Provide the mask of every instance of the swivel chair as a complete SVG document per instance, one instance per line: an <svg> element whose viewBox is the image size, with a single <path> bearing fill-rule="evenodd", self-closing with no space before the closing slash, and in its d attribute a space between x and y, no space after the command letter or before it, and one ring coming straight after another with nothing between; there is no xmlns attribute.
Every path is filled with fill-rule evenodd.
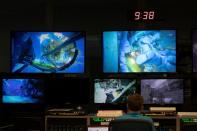
<svg viewBox="0 0 197 131"><path fill-rule="evenodd" d="M109 125L109 131L154 131L153 127L153 123L148 121L143 120L129 119L125 120L117 119L112 121L111 121Z"/></svg>

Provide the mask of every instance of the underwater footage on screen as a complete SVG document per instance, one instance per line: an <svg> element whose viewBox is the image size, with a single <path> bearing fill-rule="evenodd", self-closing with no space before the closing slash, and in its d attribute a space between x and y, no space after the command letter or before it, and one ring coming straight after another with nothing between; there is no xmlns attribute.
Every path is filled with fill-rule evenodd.
<svg viewBox="0 0 197 131"><path fill-rule="evenodd" d="M106 73L117 73L148 72L176 72L176 30L141 30L139 31L107 31L103 32L103 71Z"/></svg>
<svg viewBox="0 0 197 131"><path fill-rule="evenodd" d="M13 73L84 73L85 49L85 36L83 32L12 32L11 38L12 40L12 60L12 69L11 69Z"/></svg>

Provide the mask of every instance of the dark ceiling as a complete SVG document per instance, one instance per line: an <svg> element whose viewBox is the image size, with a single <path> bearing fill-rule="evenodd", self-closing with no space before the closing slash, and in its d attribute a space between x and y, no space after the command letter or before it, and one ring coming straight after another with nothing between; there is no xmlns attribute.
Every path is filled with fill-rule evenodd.
<svg viewBox="0 0 197 131"><path fill-rule="evenodd" d="M95 13L95 11L98 16L99 12L103 15L103 11L107 11L110 12L114 11L116 12L125 10L136 9L154 9L165 15L168 15L168 17L186 17L190 16L190 20L192 18L197 18L196 15L197 10L196 5L195 3L191 1L187 2L185 1L169 0L82 0L84 1L76 0L17 0L15 1L11 0L7 0L0 4L0 16L4 16L9 17L9 15L13 17L13 15L19 15L21 14L27 16L27 15L31 16L32 14L35 15L45 14L48 11L49 14L56 11L57 13L60 9L60 12L68 12L72 13L77 14L76 12L79 12L79 16L80 16L80 12L91 13Z"/></svg>
<svg viewBox="0 0 197 131"><path fill-rule="evenodd" d="M10 9L16 9L30 7L35 7L40 5L44 5L47 3L52 3L54 7L55 6L64 6L64 8L72 8L76 7L83 8L87 7L88 8L94 7L99 8L105 7L106 8L115 8L113 7L120 8L147 8L152 7L165 9L169 8L186 9L195 8L196 4L195 5L195 1L191 1L165 0L81 0L83 1L77 0L17 0L15 1L11 0L7 0L0 4L1 10Z"/></svg>
<svg viewBox="0 0 197 131"><path fill-rule="evenodd" d="M184 1L172 0L81 0L83 1L77 0L17 0L15 1L11 0L7 0L0 4L0 16L3 15L16 14L23 13L28 14L26 13L42 12L46 10L57 10L62 9L66 11L81 10L91 11L95 11L97 12L105 10L109 11L116 10L140 9L147 8L151 9L153 8L161 11L162 12L169 14L172 10L176 12L175 14L182 15L180 14L185 14L184 12L194 13L197 12L197 10L195 2L190 1L188 2Z"/></svg>

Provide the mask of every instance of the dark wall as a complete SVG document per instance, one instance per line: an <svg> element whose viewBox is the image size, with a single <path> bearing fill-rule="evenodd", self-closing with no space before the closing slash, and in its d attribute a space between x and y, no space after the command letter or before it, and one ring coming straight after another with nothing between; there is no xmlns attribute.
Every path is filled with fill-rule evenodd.
<svg viewBox="0 0 197 131"><path fill-rule="evenodd" d="M99 75L104 76L108 76L102 74L101 31L111 29L139 29L137 28L148 29L154 28L158 29L173 28L177 29L177 73L173 74L175 77L180 75L188 79L196 76L192 71L192 50L191 29L197 27L197 9L194 3L170 1L167 0L163 2L161 1L157 2L152 0L147 1L143 0L134 1L126 0L124 2L121 0L101 0L97 1L85 0L81 1L75 0L70 1L58 0L39 0L29 1L23 0L14 2L9 0L0 5L0 58L1 62L0 67L0 72L9 72L10 64L10 30L35 30L39 31L44 30L59 30L64 31L69 30L81 30L86 31L87 38L86 39L86 75L90 76L90 77ZM139 22L129 21L127 17L128 10L133 9L140 9L142 8L149 8L154 9L159 12L159 16L164 19L162 21L146 22ZM192 109L193 105L189 102L191 97L191 85L188 81L186 99ZM144 75L109 75L109 76L134 77L142 78Z"/></svg>

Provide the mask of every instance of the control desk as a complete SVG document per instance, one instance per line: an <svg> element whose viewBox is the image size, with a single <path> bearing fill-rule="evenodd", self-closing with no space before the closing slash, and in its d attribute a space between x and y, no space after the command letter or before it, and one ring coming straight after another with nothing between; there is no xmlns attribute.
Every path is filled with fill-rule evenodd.
<svg viewBox="0 0 197 131"><path fill-rule="evenodd" d="M163 116L152 116L153 122L154 120L154 125L157 131L176 131L176 116L167 116L169 117ZM111 121L115 119L115 117L104 117L90 116L90 122L89 126L92 127L97 127L102 126L100 127L107 126L108 126L110 122Z"/></svg>
<svg viewBox="0 0 197 131"><path fill-rule="evenodd" d="M96 130L100 131L106 130L110 122L111 121L115 119L117 117L100 117L92 115L82 116L59 116L49 115L45 117L45 131L53 131L60 130L71 131L71 130L75 131L80 130L80 131L84 131L88 129L88 131L92 131ZM176 131L176 116L172 116L168 117L164 116L153 116L154 125L157 130L158 131ZM57 130L54 130L55 129Z"/></svg>
<svg viewBox="0 0 197 131"><path fill-rule="evenodd" d="M197 131L197 112L179 112L177 115L177 126L178 130L176 131Z"/></svg>
<svg viewBox="0 0 197 131"><path fill-rule="evenodd" d="M100 115L101 116L93 115L74 116L60 115L46 115L45 118L45 131L54 131L58 130L69 131L95 131L108 131L108 126L110 122L119 116L109 116L109 113L108 116L104 116ZM190 112L190 115L186 114L187 115L182 115L178 114L173 116L159 115L153 114L151 117L150 113L148 116L152 118L154 122L154 125L157 131L197 131L197 114L191 114Z"/></svg>

